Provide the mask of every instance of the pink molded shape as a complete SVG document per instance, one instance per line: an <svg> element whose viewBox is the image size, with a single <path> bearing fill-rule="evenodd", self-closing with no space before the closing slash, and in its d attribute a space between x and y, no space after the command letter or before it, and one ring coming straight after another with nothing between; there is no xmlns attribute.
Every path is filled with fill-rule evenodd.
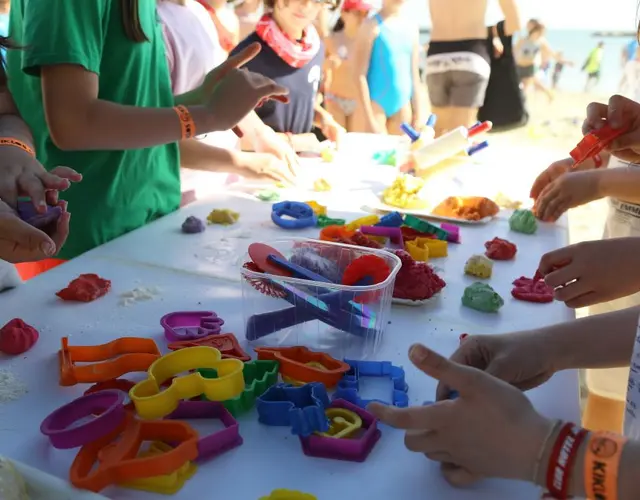
<svg viewBox="0 0 640 500"><path fill-rule="evenodd" d="M16 318L8 322L0 331L0 351L12 355L19 355L29 350L36 343L39 338L39 334L37 330L20 319Z"/></svg>

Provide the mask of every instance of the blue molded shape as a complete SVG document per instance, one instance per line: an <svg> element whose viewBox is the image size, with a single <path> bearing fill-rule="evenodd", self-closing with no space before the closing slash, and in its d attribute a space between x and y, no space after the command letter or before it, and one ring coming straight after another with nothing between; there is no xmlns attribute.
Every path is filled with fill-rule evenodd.
<svg viewBox="0 0 640 500"><path fill-rule="evenodd" d="M373 361L351 360L343 360L351 366L350 371L346 373L339 383L332 398L333 400L340 399L344 399L362 408L366 408L368 404L374 401L398 407L408 407L409 403L408 392L408 386L405 380L405 373L402 367L394 366L390 361ZM360 379L364 377L381 377L390 379L393 384L393 390L389 401L378 400L376 399L369 400L361 398L359 393L360 385Z"/></svg>
<svg viewBox="0 0 640 500"><path fill-rule="evenodd" d="M310 206L304 203L291 201L283 201L272 205L271 217L274 224L284 229L292 230L293 229L301 229L309 227L315 227L317 223L317 217Z"/></svg>
<svg viewBox="0 0 640 500"><path fill-rule="evenodd" d="M376 226L391 227L401 227L404 223L404 216L397 212L391 212L391 213L384 215L376 225Z"/></svg>
<svg viewBox="0 0 640 500"><path fill-rule="evenodd" d="M286 384L278 384L271 387L256 400L256 408L258 412L260 423L272 426L291 426L292 434L304 437L308 436L315 432L327 432L329 428L329 423L324 410L331 405L325 386L320 383L315 382L296 387Z"/></svg>

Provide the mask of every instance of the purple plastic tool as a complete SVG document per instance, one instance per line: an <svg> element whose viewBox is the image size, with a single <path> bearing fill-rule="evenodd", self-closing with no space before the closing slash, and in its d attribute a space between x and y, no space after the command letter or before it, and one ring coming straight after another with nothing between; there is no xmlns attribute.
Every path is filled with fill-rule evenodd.
<svg viewBox="0 0 640 500"><path fill-rule="evenodd" d="M53 447L60 449L71 449L85 445L107 435L116 429L122 422L126 413L124 405L125 394L116 390L105 390L83 396L57 409L44 419L40 427L41 433L48 437ZM91 419L72 427L72 425L90 416Z"/></svg>
<svg viewBox="0 0 640 500"><path fill-rule="evenodd" d="M177 420L202 419L216 419L221 421L225 428L210 435L205 436L200 439L197 444L198 448L198 455L197 462L214 458L230 450L243 444L243 440L239 432L239 424L224 406L221 402L217 402L204 400L184 400L179 403L178 408L166 418Z"/></svg>
<svg viewBox="0 0 640 500"><path fill-rule="evenodd" d="M400 227L374 226L363 226L359 229L361 233L367 235L384 237L389 238L390 242L395 245L401 249L404 249L404 244L403 239L402 232Z"/></svg>
<svg viewBox="0 0 640 500"><path fill-rule="evenodd" d="M161 324L165 333L165 337L169 342L193 340L221 333L221 328L224 323L223 319L217 316L216 312L208 311L181 311L167 314L161 318Z"/></svg>
<svg viewBox="0 0 640 500"><path fill-rule="evenodd" d="M331 283L329 279L319 274L315 273L284 258L274 255L269 255L268 258L271 262L291 272L294 278L305 279L318 282Z"/></svg>
<svg viewBox="0 0 640 500"><path fill-rule="evenodd" d="M457 243L461 243L460 234L460 227L456 225L447 223L441 223L440 227L448 233L447 240L448 242Z"/></svg>
<svg viewBox="0 0 640 500"><path fill-rule="evenodd" d="M329 408L342 408L356 413L362 420L362 429L359 434L354 437L343 439L322 436L315 434L305 437L300 437L302 448L305 455L314 457L347 461L364 462L382 435L377 426L377 420L371 413L342 399L338 399L333 401Z"/></svg>
<svg viewBox="0 0 640 500"><path fill-rule="evenodd" d="M54 225L60 217L63 211L61 207L57 206L48 206L46 213L39 213L35 208L31 200L27 201L18 201L17 208L18 215L22 220L35 227L42 230Z"/></svg>

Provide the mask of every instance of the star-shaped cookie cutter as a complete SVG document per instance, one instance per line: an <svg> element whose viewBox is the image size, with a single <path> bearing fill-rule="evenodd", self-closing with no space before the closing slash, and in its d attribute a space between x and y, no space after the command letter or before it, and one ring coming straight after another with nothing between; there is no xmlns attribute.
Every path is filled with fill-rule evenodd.
<svg viewBox="0 0 640 500"><path fill-rule="evenodd" d="M220 333L224 320L211 311L182 311L167 314L161 318L160 323L164 330L165 338L170 342L192 340Z"/></svg>
<svg viewBox="0 0 640 500"><path fill-rule="evenodd" d="M405 380L405 373L402 367L394 366L390 361L373 361L351 360L345 359L345 362L349 364L351 368L339 383L333 396L333 400L343 399L361 408L366 408L368 404L375 401L381 403L398 407L407 407L409 403L408 392L408 386ZM390 401L386 401L375 399L363 399L359 393L362 379L367 377L386 378L391 380L393 384L392 394L390 396Z"/></svg>
<svg viewBox="0 0 640 500"><path fill-rule="evenodd" d="M262 424L274 426L290 426L294 435L307 436L314 432L325 432L329 430L329 422L325 414L325 410L330 404L326 389L321 383L312 383L299 387L292 387L285 384L279 384L271 387L261 396L256 401L256 407L259 416L259 420Z"/></svg>
<svg viewBox="0 0 640 500"><path fill-rule="evenodd" d="M189 347L205 346L214 348L220 351L223 359L237 359L244 362L250 361L251 357L243 350L234 334L230 333L224 334L214 334L203 338L170 343L167 349L174 351Z"/></svg>
<svg viewBox="0 0 640 500"><path fill-rule="evenodd" d="M203 394L211 401L223 401L237 397L243 392L245 386L243 376L243 363L236 359L222 359L220 351L211 347L199 346L177 350L162 357L149 366L147 379L137 384L130 390L129 395L139 416L144 419L154 419L164 417L177 409L179 402L184 399L192 399ZM197 370L201 368L214 368L217 372L217 378L213 379L204 378ZM163 383L173 378L170 386L163 390ZM193 372L186 375L178 375L186 372Z"/></svg>

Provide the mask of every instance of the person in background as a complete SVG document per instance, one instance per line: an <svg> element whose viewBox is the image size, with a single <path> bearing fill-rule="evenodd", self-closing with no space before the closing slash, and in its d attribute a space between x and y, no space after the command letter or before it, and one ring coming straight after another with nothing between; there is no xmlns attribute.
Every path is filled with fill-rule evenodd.
<svg viewBox="0 0 640 500"><path fill-rule="evenodd" d="M314 124L318 126L327 139L337 142L345 131L328 112L322 108L318 98L318 93L324 59L325 46L313 23L325 7L335 8L333 1L299 0L265 0L266 13L258 23L255 30L232 51L233 55L258 42L263 50L245 66L250 70L261 74L290 89L288 105L278 102L268 102L256 110L257 114L267 126L288 138L295 150L299 152L314 151L318 149L318 141L312 130Z"/></svg>
<svg viewBox="0 0 640 500"><path fill-rule="evenodd" d="M559 60L558 56L548 43L545 37L546 27L542 24L531 19L527 25L529 29L526 36L519 39L514 49L514 53L524 92L526 93L533 87L534 89L542 92L548 97L549 101L553 100L554 96L553 92L540 80L537 69L542 59L551 60Z"/></svg>
<svg viewBox="0 0 640 500"><path fill-rule="evenodd" d="M263 171L290 173L297 169L297 159L288 142L279 137L256 116L253 110L238 126L243 135L241 142L232 130L212 133L181 145L181 162L191 167L182 171L183 180L189 176L189 171L194 169L239 174ZM163 27L167 57L174 96L184 94L199 88L212 70L224 62L227 56L219 44L215 26L204 7L196 0L158 0L158 11ZM291 181L291 176L284 175L278 180ZM238 151L239 146L251 151L259 153Z"/></svg>
<svg viewBox="0 0 640 500"><path fill-rule="evenodd" d="M636 102L640 102L640 46L638 46L633 57L627 61L623 69L623 75L620 84L620 94Z"/></svg>
<svg viewBox="0 0 640 500"><path fill-rule="evenodd" d="M264 13L264 7L263 0L243 0L237 4L236 3L235 11L239 24L239 41L243 40L254 31L256 25Z"/></svg>
<svg viewBox="0 0 640 500"><path fill-rule="evenodd" d="M10 4L10 0L0 0L0 37L7 38L9 35L9 20ZM3 45L0 49L0 53L4 59L6 56L6 49Z"/></svg>
<svg viewBox="0 0 640 500"><path fill-rule="evenodd" d="M581 70L587 73L587 79L585 85L585 92L590 92L599 83L602 60L604 53L604 42L601 41L589 54Z"/></svg>
<svg viewBox="0 0 640 500"><path fill-rule="evenodd" d="M640 44L635 36L632 40L631 40L623 47L621 55L621 62L623 69L627 62L635 58L636 51Z"/></svg>
<svg viewBox="0 0 640 500"><path fill-rule="evenodd" d="M220 44L226 54L229 54L234 47L240 42L240 28L238 18L233 9L228 5L227 0L197 0L202 6L206 8L215 25L219 39Z"/></svg>
<svg viewBox="0 0 640 500"><path fill-rule="evenodd" d="M483 105L491 71L491 55L487 43L487 30L485 22L487 7L487 0L478 0L471 2L464 0L430 0L429 4L432 22L431 40L428 52L426 69L428 90L433 112L437 116L436 129L437 136L460 126L468 127L476 122L478 109ZM506 36L510 36L520 28L519 12L517 8L516 0L500 0L500 6L505 18L504 27ZM494 50L501 50L501 42L498 33L494 31L493 36Z"/></svg>
<svg viewBox="0 0 640 500"><path fill-rule="evenodd" d="M326 51L327 55L324 76L324 96L326 109L346 131L354 131L363 130L366 126L365 118L362 106L358 106L358 87L353 77L353 52L355 40L361 26L373 7L364 0L344 0L341 16L331 36L326 39Z"/></svg>
<svg viewBox="0 0 640 500"><path fill-rule="evenodd" d="M7 64L10 90L21 114L31 129L38 158L49 169L61 164L74 168L83 175L83 184L71 186L63 195L74 215L69 237L59 254L59 259L70 259L177 209L181 201L179 141L192 141L195 134L232 128L261 101L274 97L285 99L286 90L260 75L237 69L260 49L254 46L209 75L202 87L191 93L173 98L161 28L158 22L155 2L132 0L68 0L53 2L46 0L13 0L9 26L12 40L21 50L9 50ZM0 176L5 187L0 196L6 201L16 197L28 185L25 180L42 175L40 164L32 163L4 168ZM35 264L22 270L30 278L44 269ZM59 263L45 262L49 268ZM114 26L105 32L105 25Z"/></svg>
<svg viewBox="0 0 640 500"><path fill-rule="evenodd" d="M415 22L401 13L406 0L383 0L382 9L373 17L363 22L355 44L354 63L354 72L358 80L358 101L365 114L367 127L364 131L372 133L402 135L401 124L405 122L420 130L425 126L425 105L421 91L419 70L420 54L419 31Z"/></svg>
<svg viewBox="0 0 640 500"><path fill-rule="evenodd" d="M575 64L571 61L564 59L563 53L559 51L556 55L558 59L556 61L553 69L552 78L552 89L556 91L563 71L566 66L572 67Z"/></svg>

